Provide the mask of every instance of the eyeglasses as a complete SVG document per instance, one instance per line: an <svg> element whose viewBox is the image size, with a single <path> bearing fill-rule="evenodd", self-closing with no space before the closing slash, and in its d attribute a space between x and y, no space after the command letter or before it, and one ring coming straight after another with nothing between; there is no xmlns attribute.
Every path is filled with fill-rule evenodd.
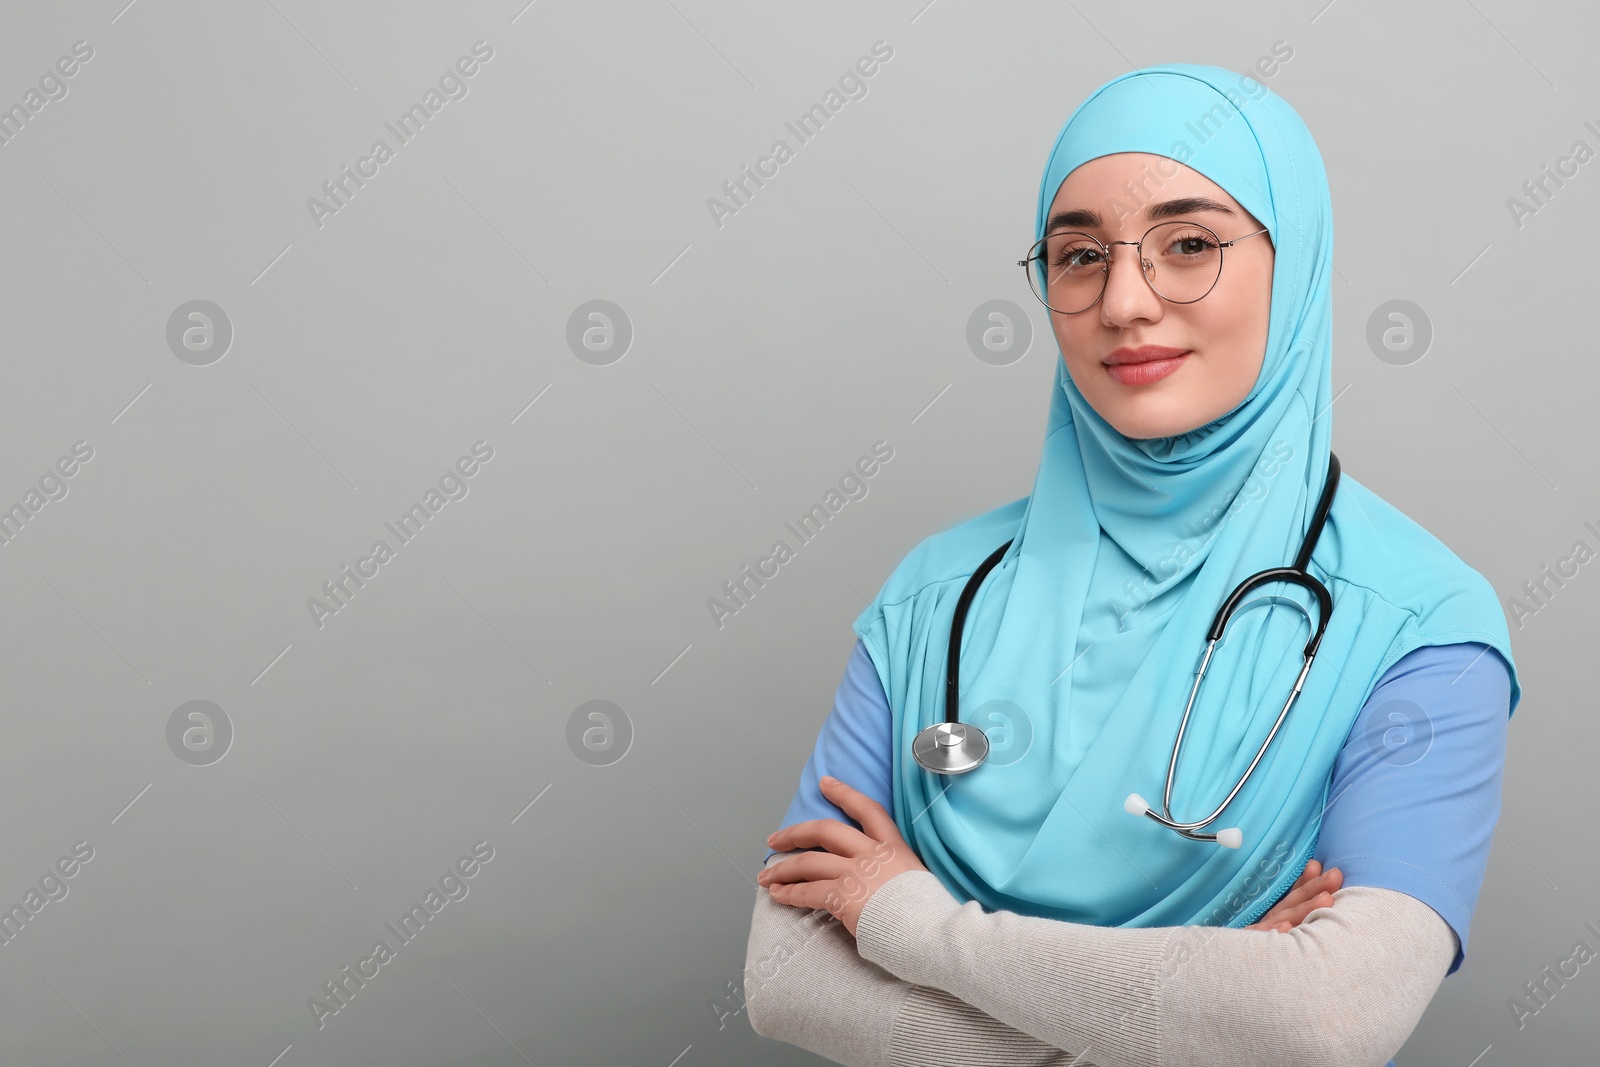
<svg viewBox="0 0 1600 1067"><path fill-rule="evenodd" d="M1173 304L1188 304L1200 300L1214 288L1222 269L1222 250L1268 230L1264 229L1225 242L1210 228L1190 221L1174 221L1154 225L1139 241L1102 242L1090 234L1067 230L1050 234L1033 245L1027 258L1016 262L1026 268L1033 293L1051 310L1063 314L1078 314L1094 306L1103 295L1109 273L1111 245L1136 246L1144 276L1156 295Z"/></svg>

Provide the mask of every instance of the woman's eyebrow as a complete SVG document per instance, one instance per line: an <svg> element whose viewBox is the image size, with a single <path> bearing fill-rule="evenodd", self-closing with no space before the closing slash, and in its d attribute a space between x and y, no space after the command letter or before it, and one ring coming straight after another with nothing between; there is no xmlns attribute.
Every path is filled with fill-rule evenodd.
<svg viewBox="0 0 1600 1067"><path fill-rule="evenodd" d="M1232 215L1237 214L1230 208L1208 197L1196 196L1152 203L1147 206L1146 215L1152 221L1170 218L1199 211L1219 211ZM1091 209L1078 208L1057 213L1050 220L1047 233L1062 228L1100 227L1104 224L1099 214Z"/></svg>

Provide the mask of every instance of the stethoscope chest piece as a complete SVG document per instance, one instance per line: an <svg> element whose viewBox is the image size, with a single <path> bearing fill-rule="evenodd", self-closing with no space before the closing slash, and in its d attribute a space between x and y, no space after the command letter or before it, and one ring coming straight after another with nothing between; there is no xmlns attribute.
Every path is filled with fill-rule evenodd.
<svg viewBox="0 0 1600 1067"><path fill-rule="evenodd" d="M989 744L986 734L976 726L961 722L940 722L924 728L914 738L913 753L917 762L927 770L944 774L960 774L974 769L982 763L989 750Z"/></svg>

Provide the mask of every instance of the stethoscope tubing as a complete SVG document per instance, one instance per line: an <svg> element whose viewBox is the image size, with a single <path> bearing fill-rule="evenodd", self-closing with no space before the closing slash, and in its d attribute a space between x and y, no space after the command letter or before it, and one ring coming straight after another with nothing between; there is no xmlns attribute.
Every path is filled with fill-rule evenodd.
<svg viewBox="0 0 1600 1067"><path fill-rule="evenodd" d="M1240 831L1233 827L1212 835L1199 830L1217 819L1240 792L1263 757L1304 686L1334 607L1327 586L1309 573L1308 564L1325 524L1342 470L1336 455L1330 451L1327 477L1311 523L1292 566L1264 569L1239 583L1218 610L1207 633L1207 642L1175 739L1163 793L1163 813L1157 813L1136 794L1131 794L1124 806L1131 814L1144 815L1191 839L1216 842L1239 848ZM1239 603L1256 587L1273 582L1286 582L1302 586L1316 599L1319 611L1303 653L1304 662L1285 705L1239 782L1210 816L1193 822L1178 822L1171 817L1171 793L1187 723L1213 653ZM931 772L948 774L966 773L980 764L987 753L987 740L978 729L959 722L959 660L965 615L987 573L997 565L1015 539L1000 546L979 565L965 585L955 607L947 653L946 710L944 721L920 731L913 750L919 764ZM969 748L968 758L949 759L962 745ZM947 764L940 766L932 757L943 753ZM1304 613L1304 608L1294 601L1288 601Z"/></svg>

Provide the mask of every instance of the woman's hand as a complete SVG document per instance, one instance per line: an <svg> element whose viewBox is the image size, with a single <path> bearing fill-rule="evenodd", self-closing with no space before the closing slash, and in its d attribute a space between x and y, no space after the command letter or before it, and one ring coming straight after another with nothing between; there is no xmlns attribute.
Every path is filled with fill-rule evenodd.
<svg viewBox="0 0 1600 1067"><path fill-rule="evenodd" d="M893 877L908 870L927 870L904 840L888 812L872 798L836 779L825 776L820 782L823 794L864 828L860 831L836 819L808 820L777 831L768 837L768 846L780 852L822 846L827 852L810 852L790 858L758 873L757 882L771 887L771 900L792 906L825 910L836 916L854 938L860 914L873 893Z"/></svg>
<svg viewBox="0 0 1600 1067"><path fill-rule="evenodd" d="M1258 922L1244 928L1272 932L1285 932L1297 926L1315 908L1332 906L1334 902L1333 894L1342 886L1342 872L1336 867L1323 872L1318 861L1314 859L1309 861L1305 869L1288 892Z"/></svg>

